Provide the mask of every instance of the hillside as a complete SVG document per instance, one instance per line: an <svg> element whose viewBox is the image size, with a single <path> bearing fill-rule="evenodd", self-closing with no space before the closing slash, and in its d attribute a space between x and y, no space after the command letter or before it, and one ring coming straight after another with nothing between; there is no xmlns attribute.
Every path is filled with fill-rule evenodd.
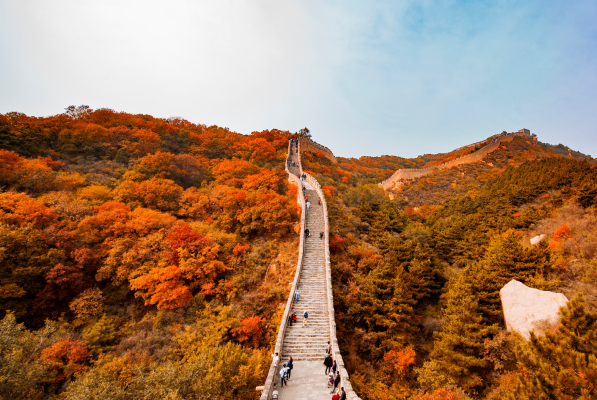
<svg viewBox="0 0 597 400"><path fill-rule="evenodd" d="M458 165L447 170L438 170L429 176L402 181L388 192L394 197L401 208L412 207L420 207L426 204L438 204L449 198L463 196L469 194L474 196L487 180L500 174L509 166L518 166L527 161L555 156L568 157L568 149L562 145L555 146L539 142L533 142L521 137L517 137L501 146L498 151L493 152L484 157L482 161L469 164ZM592 164L596 162L579 152L572 152L572 158L578 160L590 160ZM443 160L453 158L455 154L448 155ZM426 165L432 166L437 164Z"/></svg>
<svg viewBox="0 0 597 400"><path fill-rule="evenodd" d="M339 345L353 388L363 400L594 398L597 330L597 172L594 160L574 151L569 158L567 148L515 137L479 162L448 168L401 184L386 193L378 184L399 169L432 167L474 151L475 146L413 159L389 156L348 159L321 152L321 146L304 139L309 133L271 130L242 135L220 127L194 124L180 118L163 119L80 106L51 117L33 117L18 113L0 115L0 375L0 398L71 399L256 399L269 371L276 338L296 268L300 212L296 187L289 185L285 167L289 139L300 136L308 152L301 154L302 168L316 177L328 218L335 320ZM498 290L513 278L535 288L561 292L573 300L558 326L540 326L543 336L530 345L504 329ZM325 226L322 217L313 217L312 228ZM533 247L529 239L542 233L546 237ZM311 248L321 251L320 238L312 237ZM305 291L303 301L318 293Z"/></svg>
<svg viewBox="0 0 597 400"><path fill-rule="evenodd" d="M255 399L255 387L263 383L271 361L268 351L274 344L282 310L278 306L286 300L296 265L298 235L293 231L299 217L295 189L290 189L284 169L289 132L274 130L241 135L224 128L192 124L182 119L165 119L71 106L64 114L48 117L30 117L16 112L0 116L0 312L2 339L0 346L0 398L118 399L122 398L183 399Z"/></svg>
<svg viewBox="0 0 597 400"><path fill-rule="evenodd" d="M515 336L505 331L498 291L508 281L516 279L531 287L564 293L573 303L579 318L590 321L570 337L571 320L562 321L562 327L544 327L553 332L551 348L568 351L570 345L560 343L558 338L585 344L597 333L597 211L597 172L594 161L576 152L569 159L567 148L515 139L480 162L438 171L428 176L410 181L387 193L378 186L381 168L373 169L369 158L354 160L340 159L335 165L317 156L304 155L304 168L315 173L318 181L327 186L330 227L335 306L339 341L355 389L363 399L502 399L539 398L543 395L555 398L578 398L583 390L591 391L596 381L588 356L597 354L594 347L573 347L583 362L573 367L571 359L549 360L553 370L547 371L537 364L529 364L529 357L550 357L535 348L527 347ZM588 377L567 387L532 385L531 376L553 379L556 372L565 375L574 367ZM540 234L546 238L534 247L530 245L529 239Z"/></svg>

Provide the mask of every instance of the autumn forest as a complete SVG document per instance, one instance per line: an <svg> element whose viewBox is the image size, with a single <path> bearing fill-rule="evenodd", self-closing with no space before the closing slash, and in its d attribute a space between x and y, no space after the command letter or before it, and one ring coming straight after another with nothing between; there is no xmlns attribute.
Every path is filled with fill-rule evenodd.
<svg viewBox="0 0 597 400"><path fill-rule="evenodd" d="M194 124L181 118L164 119L73 105L57 116L35 117L14 112L0 115L0 399L256 399L267 375L276 338L297 263L301 211L296 202L297 188L289 184L285 166L289 138L311 135L273 129L242 135L223 127ZM597 399L597 169L595 160L565 147L517 138L482 160L404 182L386 193L377 185L397 169L433 166L475 150L471 148L410 159L394 156L341 158L334 164L320 153L303 153L302 167L323 185L329 215L334 304L339 343L353 387L362 400ZM557 325L540 327L530 341L506 330L498 291L513 278L533 288L564 293L570 301ZM546 235L532 247L530 237Z"/></svg>

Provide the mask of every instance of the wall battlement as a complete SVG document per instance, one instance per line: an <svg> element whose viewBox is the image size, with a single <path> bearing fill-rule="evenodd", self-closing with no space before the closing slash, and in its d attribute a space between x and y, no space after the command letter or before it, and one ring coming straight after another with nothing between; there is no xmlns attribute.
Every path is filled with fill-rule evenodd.
<svg viewBox="0 0 597 400"><path fill-rule="evenodd" d="M502 143L510 142L517 136L531 137L532 136L529 130L525 129L521 129L520 131L511 133L504 135L495 137L491 143L473 153L462 156L453 160L448 161L437 166L429 167L421 169L399 169L389 178L378 184L381 187L385 190L392 188L398 181L406 180L410 180L428 175L435 171L450 168L454 166L476 162L480 161L490 153L498 149Z"/></svg>
<svg viewBox="0 0 597 400"><path fill-rule="evenodd" d="M328 158L333 163L337 163L337 161L331 150L325 146L306 138L299 138L300 146L299 148L301 153L306 151L314 153L321 151L327 159Z"/></svg>

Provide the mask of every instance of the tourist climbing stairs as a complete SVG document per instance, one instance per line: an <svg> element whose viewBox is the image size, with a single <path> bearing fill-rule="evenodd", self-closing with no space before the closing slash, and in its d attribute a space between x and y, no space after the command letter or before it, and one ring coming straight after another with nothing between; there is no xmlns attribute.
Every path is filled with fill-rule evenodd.
<svg viewBox="0 0 597 400"><path fill-rule="evenodd" d="M307 399L331 399L331 387L328 387L323 361L330 342L332 342L333 354L339 361L342 383L346 388L348 400L360 400L351 388L335 339L335 326L333 312L327 244L328 237L325 204L322 192L316 180L309 175L306 180L301 180L302 170L299 151L295 144L290 144L288 153L287 168L292 183L299 186L299 204L304 205L302 198L306 197L310 205L308 209L304 208L304 220L301 219L301 226L304 236L299 245L299 272L293 283L292 298L288 300L275 349L279 352L279 362L277 366L273 363L263 388L261 400L280 399L286 400ZM294 366L287 384L283 388L279 373L281 368L292 357ZM310 140L308 143L311 148L327 150L335 161L328 149ZM297 321L290 326L288 317L294 312L297 316ZM306 311L308 315L308 321L305 325L302 318ZM298 302L294 293L299 293Z"/></svg>

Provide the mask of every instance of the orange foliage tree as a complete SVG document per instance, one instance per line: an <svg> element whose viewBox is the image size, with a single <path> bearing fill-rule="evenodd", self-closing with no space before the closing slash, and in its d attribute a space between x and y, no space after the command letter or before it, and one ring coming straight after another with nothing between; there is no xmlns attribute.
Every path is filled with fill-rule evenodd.
<svg viewBox="0 0 597 400"><path fill-rule="evenodd" d="M253 315L242 320L240 327L232 330L232 334L241 343L247 341L252 343L253 347L257 348L263 336L263 332L262 325L264 321L263 319L257 316Z"/></svg>
<svg viewBox="0 0 597 400"><path fill-rule="evenodd" d="M183 192L183 188L176 184L173 180L157 178L153 178L141 182L137 182L128 180L121 183L114 191L114 198L119 201L125 202L132 207L145 207L165 211L176 211L179 207L179 199Z"/></svg>
<svg viewBox="0 0 597 400"><path fill-rule="evenodd" d="M57 214L50 208L46 207L42 202L23 193L8 192L6 193L0 193L0 221L10 224L21 225L33 224L35 227L42 228L48 226L57 220Z"/></svg>
<svg viewBox="0 0 597 400"><path fill-rule="evenodd" d="M558 228L554 233L551 240L550 239L549 247L550 249L554 249L558 247L566 240L570 238L571 234L571 227L566 224L564 224Z"/></svg>
<svg viewBox="0 0 597 400"><path fill-rule="evenodd" d="M160 137L157 133L147 129L138 129L133 132L132 137L133 140L127 140L122 143L122 147L132 156L136 157L140 157L157 152L160 148L162 144L162 141Z"/></svg>
<svg viewBox="0 0 597 400"><path fill-rule="evenodd" d="M403 377L406 373L408 367L414 364L416 356L415 350L411 347L407 347L398 351L392 350L386 352L383 359L385 364L392 368L392 369L399 377Z"/></svg>
<svg viewBox="0 0 597 400"><path fill-rule="evenodd" d="M451 388L439 388L431 392L415 396L414 400L467 400L467 396L460 390Z"/></svg>
<svg viewBox="0 0 597 400"><path fill-rule="evenodd" d="M191 302L192 296L188 288L183 282L180 269L174 265L163 268L154 268L147 274L137 278L130 280L131 289L136 290L135 296L141 296L145 301L145 305L156 304L159 310L166 310L179 308Z"/></svg>

